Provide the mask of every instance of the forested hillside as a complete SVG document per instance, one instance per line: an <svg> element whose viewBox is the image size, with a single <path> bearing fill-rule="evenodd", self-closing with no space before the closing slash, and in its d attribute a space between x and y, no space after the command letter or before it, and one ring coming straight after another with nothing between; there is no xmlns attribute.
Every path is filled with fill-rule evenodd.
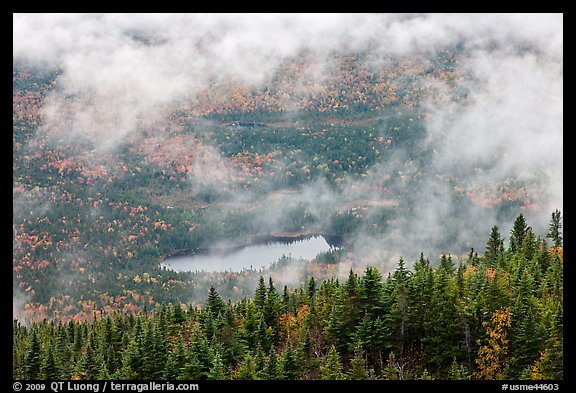
<svg viewBox="0 0 576 393"><path fill-rule="evenodd" d="M563 15L555 14L13 14L13 379L475 379L563 379ZM195 259L276 243L304 243L311 238L324 246L305 257L286 252L269 257L261 253L233 266ZM179 265L173 257L190 258Z"/></svg>
<svg viewBox="0 0 576 393"><path fill-rule="evenodd" d="M483 256L471 251L467 259L456 264L450 255L442 255L437 265L422 255L409 270L401 258L394 272L384 278L377 268L369 266L360 274L350 271L346 280L330 279L317 282L312 276L306 284L294 289L277 288L272 278L261 276L254 294L237 302L224 302L216 287L210 287L203 306L159 305L130 314L113 313L89 322L44 321L27 327L14 320L13 376L17 379L287 379L465 379L563 379L563 261L560 213L554 212L547 237L536 236L520 214L515 220L509 244L505 244L497 226L493 226Z"/></svg>
<svg viewBox="0 0 576 393"><path fill-rule="evenodd" d="M207 96L172 111L169 119L144 127L111 150L103 150L89 140L71 139L42 125L52 96L59 94L58 73L19 65L14 68L13 147L14 242L13 273L15 311L19 319L41 321L44 317L79 320L119 310L129 312L159 303L201 303L208 287L221 281L221 296L234 301L251 294L260 273L258 269L196 280L196 273L175 273L157 268L160 261L171 253L224 241L243 245L253 235L287 232L316 232L346 237L350 246L327 259L345 262L340 273L354 267L358 273L368 262L387 270L395 266L389 252L404 255L411 249L417 253L429 248L460 254L468 252L474 237L491 226L487 219L477 226L466 226L471 233L464 239L459 228L472 218L493 217L499 221L510 221L520 212L540 214L548 205L540 192L545 183L541 176L524 181L506 177L483 188L474 179L476 173L462 170L447 177L433 168L437 145L427 145L423 103L435 96L433 85L438 82L450 84L464 100L466 91L455 84L454 60L464 50L459 46L435 53L433 57L412 57L377 68L363 66L357 55L336 55L334 70L320 87L297 90L313 60L302 54L277 71L277 78L260 93L228 83L206 91ZM416 234L423 238L409 247L402 234L417 220L427 219L431 228L440 223L429 214L446 201L451 205L438 208L458 224ZM334 265L314 264L289 284L297 285L310 274L320 279L333 275ZM292 110L278 103L282 96L301 101ZM364 256L366 250L381 250L380 254ZM317 91L314 96L302 95L298 91ZM280 84L282 90L269 90Z"/></svg>

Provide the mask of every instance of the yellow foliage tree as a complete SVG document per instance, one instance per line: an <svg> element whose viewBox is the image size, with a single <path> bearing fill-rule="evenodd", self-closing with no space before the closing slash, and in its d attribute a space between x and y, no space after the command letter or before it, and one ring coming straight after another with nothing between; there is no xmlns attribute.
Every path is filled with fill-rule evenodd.
<svg viewBox="0 0 576 393"><path fill-rule="evenodd" d="M476 361L478 368L476 375L477 379L496 380L505 379L505 366L509 361L509 354L507 332L511 325L511 313L509 307L501 310L496 310L493 314L490 323L483 323L486 329L487 343L480 347Z"/></svg>

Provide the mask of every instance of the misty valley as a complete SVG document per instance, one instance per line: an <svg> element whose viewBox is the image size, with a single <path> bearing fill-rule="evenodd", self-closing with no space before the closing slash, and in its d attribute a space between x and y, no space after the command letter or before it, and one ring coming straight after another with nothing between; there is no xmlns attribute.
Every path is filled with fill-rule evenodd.
<svg viewBox="0 0 576 393"><path fill-rule="evenodd" d="M152 14L128 19L122 14L14 14L13 109L13 374L15 380L412 380L563 380L563 108L562 15L357 14L345 15L240 15Z"/></svg>

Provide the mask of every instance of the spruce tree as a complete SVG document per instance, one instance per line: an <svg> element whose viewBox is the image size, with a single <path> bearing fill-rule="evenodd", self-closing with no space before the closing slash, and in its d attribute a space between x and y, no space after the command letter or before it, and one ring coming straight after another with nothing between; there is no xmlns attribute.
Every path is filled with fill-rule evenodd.
<svg viewBox="0 0 576 393"><path fill-rule="evenodd" d="M222 299L218 293L213 286L210 286L209 293L206 302L207 306L211 313L214 318L218 317L219 314L225 314L226 307Z"/></svg>
<svg viewBox="0 0 576 393"><path fill-rule="evenodd" d="M263 308L263 317L267 328L271 328L273 332L273 338L275 342L277 340L277 336L275 333L277 328L278 320L281 310L281 304L280 299L273 282L272 278L270 276L265 302Z"/></svg>
<svg viewBox="0 0 576 393"><path fill-rule="evenodd" d="M53 346L49 345L46 350L46 356L42 365L41 370L41 375L42 379L52 380L56 380L61 379L59 368L56 362L53 350Z"/></svg>
<svg viewBox="0 0 576 393"><path fill-rule="evenodd" d="M494 225L491 230L490 236L485 249L484 256L487 266L492 267L496 265L503 242L497 225Z"/></svg>
<svg viewBox="0 0 576 393"><path fill-rule="evenodd" d="M257 288L256 289L254 299L254 306L255 304L257 310L261 312L262 312L263 309L266 301L266 295L267 291L265 283L263 276L260 276Z"/></svg>
<svg viewBox="0 0 576 393"><path fill-rule="evenodd" d="M368 379L368 373L366 369L366 362L361 348L357 347L354 351L354 357L350 361L350 370L348 374L348 379L353 380L364 380Z"/></svg>
<svg viewBox="0 0 576 393"><path fill-rule="evenodd" d="M513 254L516 252L521 250L523 241L526 235L528 228L526 221L522 213L520 213L515 220L510 235L509 251Z"/></svg>
<svg viewBox="0 0 576 393"><path fill-rule="evenodd" d="M562 220L560 211L556 209L552 214L551 221L549 225L549 230L546 236L547 237L552 239L554 243L554 247L558 247L562 246L563 239L561 230L562 226Z"/></svg>
<svg viewBox="0 0 576 393"><path fill-rule="evenodd" d="M324 363L322 369L322 380L341 380L345 379L345 375L343 372L340 357L335 347L332 345L327 355Z"/></svg>
<svg viewBox="0 0 576 393"><path fill-rule="evenodd" d="M235 379L242 380L254 380L258 379L254 359L252 353L246 353L243 359L236 370L235 375Z"/></svg>
<svg viewBox="0 0 576 393"><path fill-rule="evenodd" d="M37 332L35 328L33 328L28 351L27 352L25 358L25 371L24 378L30 380L35 380L40 378L41 374L41 350L40 343Z"/></svg>
<svg viewBox="0 0 576 393"><path fill-rule="evenodd" d="M219 352L215 352L212 360L212 364L209 370L207 375L207 379L212 380L223 380L227 379L225 367Z"/></svg>
<svg viewBox="0 0 576 393"><path fill-rule="evenodd" d="M383 288L382 277L378 270L375 267L369 266L365 269L360 285L360 292L359 290L361 308L364 313L367 313L370 319L374 320L382 313L384 308L383 301Z"/></svg>

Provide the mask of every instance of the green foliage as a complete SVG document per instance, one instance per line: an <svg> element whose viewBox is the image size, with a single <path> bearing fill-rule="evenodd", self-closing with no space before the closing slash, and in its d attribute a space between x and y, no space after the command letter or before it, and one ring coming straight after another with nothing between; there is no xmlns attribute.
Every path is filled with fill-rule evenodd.
<svg viewBox="0 0 576 393"><path fill-rule="evenodd" d="M376 267L369 266L359 273L349 270L346 281L305 279L298 288L284 287L282 295L278 294L273 279L260 276L253 298L224 303L215 285L207 292L206 307L185 307L180 303L159 305L132 313L118 313L80 322L37 322L28 327L15 320L13 324L13 377L24 379L239 379L503 379L563 379L563 286L562 253L557 249L547 249L524 228L523 246L513 253L503 252L501 242L493 230L490 238L496 241L498 257L469 254L459 261L457 270L450 254L441 255L436 267L422 253L409 270L401 257L395 270L385 278Z"/></svg>

